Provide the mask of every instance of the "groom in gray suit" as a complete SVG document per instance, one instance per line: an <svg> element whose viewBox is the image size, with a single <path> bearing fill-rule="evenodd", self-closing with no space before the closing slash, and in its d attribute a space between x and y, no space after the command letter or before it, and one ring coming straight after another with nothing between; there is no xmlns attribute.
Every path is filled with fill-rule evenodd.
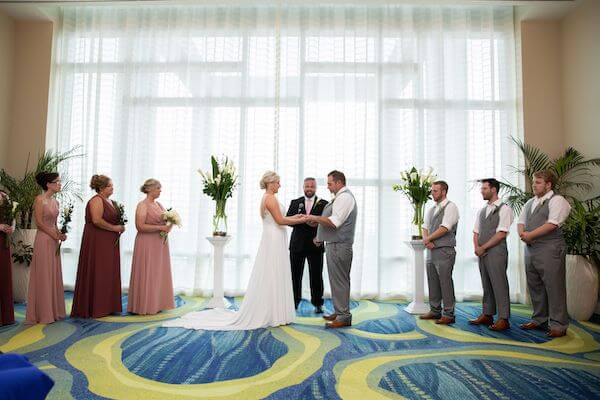
<svg viewBox="0 0 600 400"><path fill-rule="evenodd" d="M317 236L314 243L321 246L324 241L325 245L328 272L332 294L334 313L323 317L327 322L325 328L338 328L351 326L352 318L350 311L350 272L353 254L353 245L357 216L357 206L354 196L346 186L346 178L342 172L335 170L328 174L327 187L335 196L325 208L321 216L309 215L306 220L318 223Z"/></svg>

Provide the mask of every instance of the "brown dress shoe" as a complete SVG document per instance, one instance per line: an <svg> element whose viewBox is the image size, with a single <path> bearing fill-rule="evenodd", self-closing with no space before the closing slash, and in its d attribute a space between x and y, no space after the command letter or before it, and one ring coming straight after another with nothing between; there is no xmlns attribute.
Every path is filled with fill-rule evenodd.
<svg viewBox="0 0 600 400"><path fill-rule="evenodd" d="M469 324L474 325L484 325L489 326L493 324L493 317L489 315L482 314L477 317L477 318L473 320L469 320Z"/></svg>
<svg viewBox="0 0 600 400"><path fill-rule="evenodd" d="M336 318L337 317L336 314L331 314L327 315L323 315L322 317L324 317L322 318L328 321L334 321Z"/></svg>
<svg viewBox="0 0 600 400"><path fill-rule="evenodd" d="M505 319L498 319L495 323L490 326L489 327L490 330L495 331L502 331L506 330L510 328L510 323Z"/></svg>
<svg viewBox="0 0 600 400"><path fill-rule="evenodd" d="M557 329L550 329L547 333L546 335L549 337L553 338L557 338L562 337L566 335L566 331L564 331Z"/></svg>
<svg viewBox="0 0 600 400"><path fill-rule="evenodd" d="M443 316L434 323L442 325L447 325L454 324L455 322L455 317L453 317Z"/></svg>
<svg viewBox="0 0 600 400"><path fill-rule="evenodd" d="M425 314L419 316L420 319L425 320L436 320L440 318L440 315L436 314L432 312L429 312Z"/></svg>
<svg viewBox="0 0 600 400"><path fill-rule="evenodd" d="M520 325L520 328L524 330L545 330L545 328L539 324L533 321L529 321L531 322L525 323Z"/></svg>
<svg viewBox="0 0 600 400"><path fill-rule="evenodd" d="M328 329L334 329L339 328L352 326L350 322L345 322L337 320L333 320L335 321L328 322L325 324L325 328Z"/></svg>

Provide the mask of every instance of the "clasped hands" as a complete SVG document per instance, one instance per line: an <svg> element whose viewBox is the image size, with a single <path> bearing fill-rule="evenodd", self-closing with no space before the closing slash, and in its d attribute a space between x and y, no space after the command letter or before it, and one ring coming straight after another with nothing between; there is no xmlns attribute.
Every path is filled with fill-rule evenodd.
<svg viewBox="0 0 600 400"><path fill-rule="evenodd" d="M532 236L532 232L531 232L524 231L519 233L519 236L522 241L528 245L532 244L534 242L534 238Z"/></svg>
<svg viewBox="0 0 600 400"><path fill-rule="evenodd" d="M318 226L318 221L317 217L313 215L297 214L291 217L291 218L295 220L299 223L305 223L312 227L314 227Z"/></svg>
<svg viewBox="0 0 600 400"><path fill-rule="evenodd" d="M435 245L428 237L424 237L423 239L423 243L427 249L432 249L436 246Z"/></svg>

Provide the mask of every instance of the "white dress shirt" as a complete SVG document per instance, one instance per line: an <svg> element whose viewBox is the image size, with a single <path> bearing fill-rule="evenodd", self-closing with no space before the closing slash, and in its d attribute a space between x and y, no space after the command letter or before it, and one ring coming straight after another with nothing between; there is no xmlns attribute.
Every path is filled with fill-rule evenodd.
<svg viewBox="0 0 600 400"><path fill-rule="evenodd" d="M499 222L497 227L496 232L504 232L508 233L512 224L514 219L514 215L513 211L509 206L505 205L499 209ZM486 215L486 219L502 202L500 198L494 202L490 204L489 201L485 209ZM475 220L473 232L479 234L480 224L480 219L483 209L479 211Z"/></svg>
<svg viewBox="0 0 600 400"><path fill-rule="evenodd" d="M343 187L343 188L339 190L332 200L332 214L329 218L336 227L337 228L343 224L353 210L355 206L355 200L353 196L346 192L348 191L347 187Z"/></svg>
<svg viewBox="0 0 600 400"><path fill-rule="evenodd" d="M525 225L526 217L527 204L532 203L531 212L532 212L539 206L545 202L549 201L548 205L549 209L548 220L545 222L560 226L563 224L569 215L571 207L567 200L560 195L554 195L554 192L551 190L543 196L541 198L535 197L529 200L523 208L518 223Z"/></svg>
<svg viewBox="0 0 600 400"><path fill-rule="evenodd" d="M433 215L436 215L445 207L444 215L440 226L442 226L449 230L458 223L459 219L459 213L458 208L454 202L449 202L449 199L444 199L441 203L437 203L434 207L434 211ZM429 216L430 212L426 212L424 219L424 224L423 228L429 229L430 220ZM434 232L429 232L430 234Z"/></svg>

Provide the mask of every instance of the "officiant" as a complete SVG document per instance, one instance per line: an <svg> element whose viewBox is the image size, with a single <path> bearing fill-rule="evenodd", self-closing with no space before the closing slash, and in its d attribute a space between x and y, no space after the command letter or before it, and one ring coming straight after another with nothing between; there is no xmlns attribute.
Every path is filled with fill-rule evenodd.
<svg viewBox="0 0 600 400"><path fill-rule="evenodd" d="M323 313L323 276L322 278L324 245L316 246L313 242L317 232L317 223L311 223L294 225L289 247L295 306L296 310L302 298L302 279L306 260L308 261L311 293L311 302L315 308L315 313ZM320 216L328 202L316 196L317 184L315 178L307 177L303 183L304 196L292 200L286 216L301 214Z"/></svg>

